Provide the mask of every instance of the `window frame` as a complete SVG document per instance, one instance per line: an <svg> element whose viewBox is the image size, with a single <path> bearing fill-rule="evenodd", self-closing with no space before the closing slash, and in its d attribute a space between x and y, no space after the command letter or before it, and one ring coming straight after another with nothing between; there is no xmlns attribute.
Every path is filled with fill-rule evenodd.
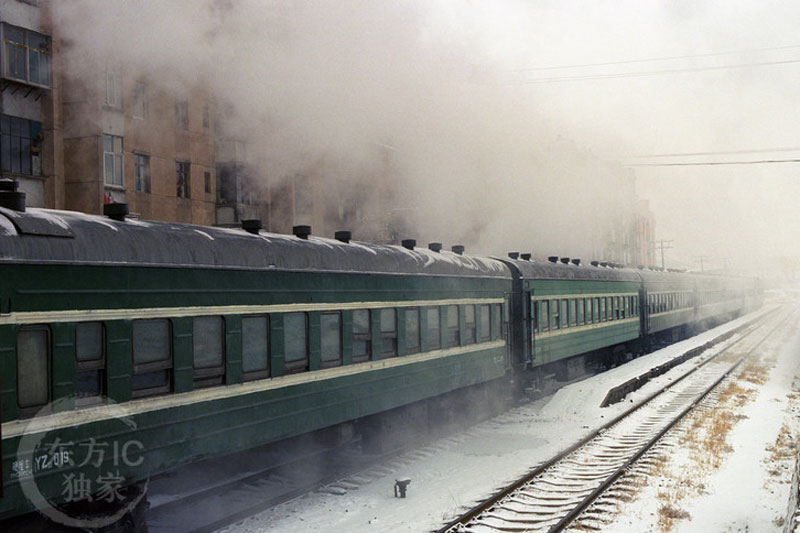
<svg viewBox="0 0 800 533"><path fill-rule="evenodd" d="M133 153L134 161L134 168L135 192L151 193L150 155L136 152ZM142 175L144 169L144 175Z"/></svg>
<svg viewBox="0 0 800 533"><path fill-rule="evenodd" d="M52 400L52 354L53 350L52 343L52 333L49 327L44 324L29 325L21 326L17 329L15 337L15 354L16 376L17 387L16 402L18 413L18 418L27 418L33 416L48 405ZM23 389L20 373L21 365L20 366L19 337L22 332L43 332L45 336L45 382L46 398L44 402L24 406L20 404L20 393Z"/></svg>
<svg viewBox="0 0 800 533"><path fill-rule="evenodd" d="M353 363L360 363L370 361L372 358L372 314L370 308L359 309L353 310L351 318L354 318L356 312L365 312L367 317L367 323L366 332L355 332L355 320L351 319L351 332L352 336L351 351L351 359ZM355 341L364 342L366 347L365 354L356 356L352 348Z"/></svg>
<svg viewBox="0 0 800 533"><path fill-rule="evenodd" d="M266 369L261 369L249 371L244 371L244 353L242 353L242 376L243 382L253 381L270 377L271 373L271 338L272 336L270 314L257 314L253 315L242 315L242 343L243 351L245 346L244 331L244 321L250 319L265 319L265 326L266 336L265 341Z"/></svg>
<svg viewBox="0 0 800 533"><path fill-rule="evenodd" d="M178 198L191 199L191 162L189 161L176 160L175 163L176 191L176 197Z"/></svg>
<svg viewBox="0 0 800 533"><path fill-rule="evenodd" d="M396 308L381 308L379 311L381 345L381 358L397 357L398 353L398 314ZM384 313L388 311L393 311L394 329L390 331L384 331ZM387 340L391 341L392 350L387 350L385 348L386 342Z"/></svg>
<svg viewBox="0 0 800 533"><path fill-rule="evenodd" d="M106 188L125 189L124 170L124 138L121 136L103 133L101 139L103 154L103 183ZM109 156L112 160L110 182L107 162ZM106 143L107 139L111 145L111 151L106 150ZM119 141L119 151L117 151L116 142ZM119 168L119 176L116 175Z"/></svg>
<svg viewBox="0 0 800 533"><path fill-rule="evenodd" d="M464 307L464 345L477 344L477 310L475 304L465 304ZM468 309L471 309L472 317L472 322L470 326L468 313Z"/></svg>
<svg viewBox="0 0 800 533"><path fill-rule="evenodd" d="M446 329L446 335L445 339L446 348L452 348L461 346L461 325L460 310L458 305L448 305L443 307L445 308L447 318ZM451 317L455 317L455 325L451 325Z"/></svg>
<svg viewBox="0 0 800 533"><path fill-rule="evenodd" d="M221 385L225 383L226 357L226 326L224 316L219 315L192 316L192 354L193 384L195 389ZM220 327L220 364L206 367L200 367L196 366L196 359L197 351L195 342L197 338L195 331L198 320L210 319L211 318L218 319Z"/></svg>
<svg viewBox="0 0 800 533"><path fill-rule="evenodd" d="M2 62L3 68L2 77L7 79L14 80L38 87L51 88L53 75L52 70L52 37L48 35L26 28L3 22L0 26L2 30ZM35 57L37 61L37 70L40 74L41 81L42 61L43 57L46 76L46 83L31 80L31 64ZM18 42L7 36L9 27L22 33L22 42ZM23 77L21 77L10 71L11 65L16 65L18 60L22 62ZM46 44L45 48L37 47L31 43L36 40L30 36L41 37ZM16 49L15 60L10 62L11 55L9 51L10 46Z"/></svg>
<svg viewBox="0 0 800 533"><path fill-rule="evenodd" d="M165 385L138 389L134 389L133 383L131 383L131 399L146 397L156 396L172 392L174 381L174 349L173 330L172 319L160 318L142 319L133 319L131 326L131 355L132 361L131 376L142 375L159 372L166 372L167 378ZM167 325L168 356L164 360L160 360L144 363L136 363L135 337L136 333L136 324L144 322L153 322L156 321L165 321Z"/></svg>
<svg viewBox="0 0 800 533"><path fill-rule="evenodd" d="M309 314L306 312L290 312L283 315L284 322L284 369L286 374L301 373L309 370L310 350L310 331ZM304 318L304 336L305 343L304 358L291 361L286 360L287 349L286 326L286 317L300 315Z"/></svg>
<svg viewBox="0 0 800 533"><path fill-rule="evenodd" d="M405 354L408 355L420 353L422 349L422 344L420 316L420 308L415 306L416 307L407 307L404 311L405 335ZM410 346L408 340L413 337L409 333L409 316L411 316L416 314L416 346Z"/></svg>
<svg viewBox="0 0 800 533"><path fill-rule="evenodd" d="M98 396L94 396L78 397L76 390L75 392L75 406L80 407L102 403L103 398L107 394L106 387L107 358L106 351L106 337L105 324L101 321L89 321L75 324L75 374L87 372L98 372L99 386ZM99 360L79 361L78 356L79 345L78 338L78 328L86 324L98 324L100 327L100 356ZM77 382L77 378L72 381Z"/></svg>
<svg viewBox="0 0 800 533"><path fill-rule="evenodd" d="M442 342L441 335L442 329L441 310L441 306L430 306L426 308L426 327L427 347L427 351L438 350L442 349ZM432 335L433 329L431 326L431 316L437 316L437 322L435 330L435 335Z"/></svg>
<svg viewBox="0 0 800 533"><path fill-rule="evenodd" d="M343 365L343 354L342 315L340 311L324 311L320 313L320 368L331 368ZM325 339L323 323L325 316L329 317L334 316L338 318L338 357L335 359L324 359L325 345Z"/></svg>

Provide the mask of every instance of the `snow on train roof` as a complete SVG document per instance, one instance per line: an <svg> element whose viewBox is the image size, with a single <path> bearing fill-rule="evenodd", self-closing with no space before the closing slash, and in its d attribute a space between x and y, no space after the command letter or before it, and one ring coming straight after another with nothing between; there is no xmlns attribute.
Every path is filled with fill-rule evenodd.
<svg viewBox="0 0 800 533"><path fill-rule="evenodd" d="M507 266L496 260L417 248L412 251L399 246L370 244L357 242L344 243L337 240L311 236L307 241L294 236L262 232L256 235L237 229L127 219L122 221L75 212L29 208L24 214L0 207L0 262L75 262L85 264L124 264L156 266L186 266L220 268L337 271L502 277L511 278Z"/></svg>
<svg viewBox="0 0 800 533"><path fill-rule="evenodd" d="M515 260L505 260L514 265L519 269L523 279L583 280L610 281L628 281L640 283L641 279L636 271L629 269L623 269L589 266L548 262Z"/></svg>

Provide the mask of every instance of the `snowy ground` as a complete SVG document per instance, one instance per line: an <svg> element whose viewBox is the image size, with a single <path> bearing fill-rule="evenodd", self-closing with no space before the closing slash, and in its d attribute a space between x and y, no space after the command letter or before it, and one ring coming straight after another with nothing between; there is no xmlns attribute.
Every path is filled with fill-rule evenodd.
<svg viewBox="0 0 800 533"><path fill-rule="evenodd" d="M346 532L423 532L440 528L445 521L569 445L625 408L626 402L601 409L599 405L609 388L740 325L752 315L735 321L559 391L555 396L520 407L468 430L409 453L381 467L372 468L336 486L288 502L225 529L233 533L324 531ZM681 493L685 497L668 501L676 517L673 525L685 531L779 531L778 517L785 514L793 461L785 457L785 442L775 443L785 424L785 439L799 434L798 412L800 377L800 335L789 334L797 321L777 332L762 350L766 362L753 371L753 382L745 382L747 401L738 401L726 442L731 450L720 454L719 468L702 471L704 482L693 475L688 489L681 470L700 472L690 453L664 454L663 467L637 498L620 508L616 521L602 529L613 531L658 531L661 501ZM625 400L635 402L698 363L701 356L659 377ZM411 478L407 499L392 496L396 478ZM715 352L727 345L726 341L709 350ZM687 434L697 435L697 428L690 427Z"/></svg>

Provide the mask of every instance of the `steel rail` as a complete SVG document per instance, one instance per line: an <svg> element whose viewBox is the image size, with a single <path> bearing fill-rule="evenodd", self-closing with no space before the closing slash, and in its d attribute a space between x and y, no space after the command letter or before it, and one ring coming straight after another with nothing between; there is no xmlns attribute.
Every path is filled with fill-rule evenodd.
<svg viewBox="0 0 800 533"><path fill-rule="evenodd" d="M650 395L616 417L591 432L586 436L528 472L516 481L502 489L486 500L478 504L436 531L436 533L457 533L459 526L463 526L484 512L489 510L501 500L513 493L527 483L541 474L621 421L647 405L662 394L669 388L682 381L715 359L720 355L738 344L760 328L765 321L782 308L778 307L761 315L733 330L734 333L749 327L750 329L729 345L721 352L711 357L675 380Z"/></svg>

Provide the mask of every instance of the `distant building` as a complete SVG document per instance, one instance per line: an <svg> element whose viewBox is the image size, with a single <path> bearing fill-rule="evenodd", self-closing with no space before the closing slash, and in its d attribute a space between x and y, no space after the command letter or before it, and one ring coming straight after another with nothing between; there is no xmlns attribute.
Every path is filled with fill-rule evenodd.
<svg viewBox="0 0 800 533"><path fill-rule="evenodd" d="M45 12L41 11L36 0L0 0L0 40L2 47L0 58L0 176L17 180L27 196L27 204L31 206L64 208L63 165L59 127L59 86L52 73L58 68L58 56L54 53L53 30Z"/></svg>

